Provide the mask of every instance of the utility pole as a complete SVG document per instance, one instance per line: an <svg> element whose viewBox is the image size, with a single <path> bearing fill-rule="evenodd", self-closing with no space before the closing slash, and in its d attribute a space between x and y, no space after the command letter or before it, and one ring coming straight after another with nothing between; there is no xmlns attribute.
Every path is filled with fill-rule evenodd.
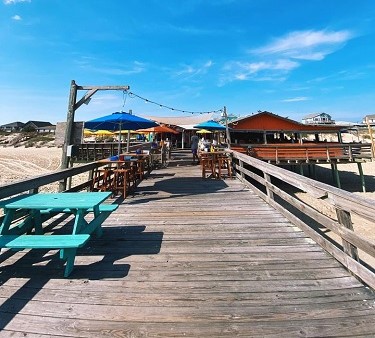
<svg viewBox="0 0 375 338"><path fill-rule="evenodd" d="M227 113L226 106L224 106L223 111L223 115L225 120L226 134L227 141L228 145L229 150L231 146L231 141L229 129L228 124L228 118Z"/></svg>
<svg viewBox="0 0 375 338"><path fill-rule="evenodd" d="M121 90L126 91L130 89L130 86L78 86L72 79L70 89L70 94L68 107L66 128L62 156L60 169L64 169L68 168L69 163L69 159L67 155L67 150L69 145L73 145L74 142L73 137L73 131L75 111L83 104L86 103L86 104L90 101L92 96L99 90ZM87 91L83 97L76 103L78 90L85 90ZM60 182L59 187L59 191L64 191L66 188L66 180Z"/></svg>

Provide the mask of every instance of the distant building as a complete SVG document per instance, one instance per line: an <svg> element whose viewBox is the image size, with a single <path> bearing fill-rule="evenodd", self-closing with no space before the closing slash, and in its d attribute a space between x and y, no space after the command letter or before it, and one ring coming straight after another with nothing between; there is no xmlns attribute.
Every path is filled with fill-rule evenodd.
<svg viewBox="0 0 375 338"><path fill-rule="evenodd" d="M28 121L23 127L22 129L25 130L34 130L38 132L39 133L54 133L56 128L57 127L53 125L49 122L41 121Z"/></svg>
<svg viewBox="0 0 375 338"><path fill-rule="evenodd" d="M364 117L362 122L365 123L375 123L375 114L370 114L372 115L367 115Z"/></svg>
<svg viewBox="0 0 375 338"><path fill-rule="evenodd" d="M0 125L0 131L10 132L31 131L35 131L39 133L55 133L56 126L50 123L51 122L39 121L29 121L26 123L21 122L17 121L18 122L7 123L9 124Z"/></svg>
<svg viewBox="0 0 375 338"><path fill-rule="evenodd" d="M306 116L302 119L302 123L305 124L334 124L335 122L328 113L314 113Z"/></svg>
<svg viewBox="0 0 375 338"><path fill-rule="evenodd" d="M20 131L24 126L24 123L17 121L18 122L7 123L9 124L0 125L0 129L1 131L10 132Z"/></svg>

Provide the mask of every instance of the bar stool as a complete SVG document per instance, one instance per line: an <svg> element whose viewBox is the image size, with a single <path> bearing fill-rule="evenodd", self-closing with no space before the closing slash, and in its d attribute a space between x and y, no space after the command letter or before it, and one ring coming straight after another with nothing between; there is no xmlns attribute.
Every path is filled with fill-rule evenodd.
<svg viewBox="0 0 375 338"><path fill-rule="evenodd" d="M222 170L226 170L227 171L227 175L228 177L232 177L232 165L230 157L224 154L221 154L217 156L216 163L216 169L215 167L216 177L219 179L223 178L222 177Z"/></svg>
<svg viewBox="0 0 375 338"><path fill-rule="evenodd" d="M143 180L144 176L145 166L145 160L143 159L138 159L136 163L136 176L141 180Z"/></svg>
<svg viewBox="0 0 375 338"><path fill-rule="evenodd" d="M131 186L136 186L137 180L137 160L133 159L125 161L122 164L121 169L126 169L130 171L128 173L129 187L131 183L133 185Z"/></svg>
<svg viewBox="0 0 375 338"><path fill-rule="evenodd" d="M91 186L91 191L109 191L111 190L112 180L113 170L110 168L97 168L94 173L94 175Z"/></svg>
<svg viewBox="0 0 375 338"><path fill-rule="evenodd" d="M116 194L120 191L124 198L126 198L128 190L130 189L130 178L129 180L130 173L130 169L115 169L113 170L114 174L112 186L112 191L115 195Z"/></svg>
<svg viewBox="0 0 375 338"><path fill-rule="evenodd" d="M211 174L207 177L213 177L215 173L214 159L212 154L211 153L207 153L203 152L200 155L200 161L202 173L202 178L206 178L206 172L208 172Z"/></svg>

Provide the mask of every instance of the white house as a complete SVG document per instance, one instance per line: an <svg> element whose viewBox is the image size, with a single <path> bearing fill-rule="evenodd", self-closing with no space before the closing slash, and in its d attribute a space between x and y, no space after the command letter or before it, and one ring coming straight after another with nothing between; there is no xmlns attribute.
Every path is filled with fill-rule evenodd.
<svg viewBox="0 0 375 338"><path fill-rule="evenodd" d="M305 124L335 124L335 123L334 119L333 121L330 115L326 113L313 113L306 116L302 119L302 123Z"/></svg>
<svg viewBox="0 0 375 338"><path fill-rule="evenodd" d="M375 123L375 114L370 114L372 115L367 115L364 117L362 122L365 123Z"/></svg>

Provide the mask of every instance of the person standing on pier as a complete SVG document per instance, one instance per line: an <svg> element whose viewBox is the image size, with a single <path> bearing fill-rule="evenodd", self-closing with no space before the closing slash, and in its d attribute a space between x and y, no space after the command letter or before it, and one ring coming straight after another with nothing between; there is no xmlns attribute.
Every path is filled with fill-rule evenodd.
<svg viewBox="0 0 375 338"><path fill-rule="evenodd" d="M195 133L194 131L193 134L191 138L191 149L193 156L193 163L194 165L196 160L198 165L199 163L198 154L198 150L199 138Z"/></svg>

